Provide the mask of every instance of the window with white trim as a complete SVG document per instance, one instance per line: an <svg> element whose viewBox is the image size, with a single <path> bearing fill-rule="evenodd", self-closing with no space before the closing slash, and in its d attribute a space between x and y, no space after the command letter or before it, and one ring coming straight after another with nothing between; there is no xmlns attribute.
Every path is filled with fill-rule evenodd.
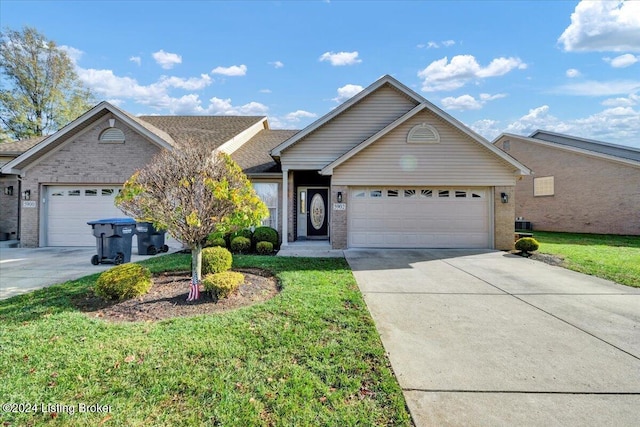
<svg viewBox="0 0 640 427"><path fill-rule="evenodd" d="M253 183L253 187L257 195L265 204L269 211L269 216L262 221L262 225L271 227L277 230L277 222L278 214L277 216L278 202L278 183Z"/></svg>
<svg viewBox="0 0 640 427"><path fill-rule="evenodd" d="M534 197L545 196L552 196L555 194L554 183L554 176L549 176L547 177L538 177L533 180L534 185L533 192Z"/></svg>

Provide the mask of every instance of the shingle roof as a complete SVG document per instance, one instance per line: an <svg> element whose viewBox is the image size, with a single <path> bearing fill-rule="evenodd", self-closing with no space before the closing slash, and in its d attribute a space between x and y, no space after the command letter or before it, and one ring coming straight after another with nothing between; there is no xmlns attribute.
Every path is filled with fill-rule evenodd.
<svg viewBox="0 0 640 427"><path fill-rule="evenodd" d="M603 142L556 133L541 130L537 130L528 137L553 143L591 151L630 160L640 161L640 149Z"/></svg>
<svg viewBox="0 0 640 427"><path fill-rule="evenodd" d="M0 144L0 154L5 155L15 155L17 156L28 150L46 138L47 136L38 137L16 141L9 142Z"/></svg>
<svg viewBox="0 0 640 427"><path fill-rule="evenodd" d="M176 143L180 144L188 142L213 144L216 147L231 139L252 125L264 119L264 117L258 116L139 116L139 120L146 122L170 135Z"/></svg>
<svg viewBox="0 0 640 427"><path fill-rule="evenodd" d="M295 134L300 130L265 130L261 131L232 154L232 158L236 161L246 174L250 174L276 172L281 172L280 167L269 154L271 150Z"/></svg>

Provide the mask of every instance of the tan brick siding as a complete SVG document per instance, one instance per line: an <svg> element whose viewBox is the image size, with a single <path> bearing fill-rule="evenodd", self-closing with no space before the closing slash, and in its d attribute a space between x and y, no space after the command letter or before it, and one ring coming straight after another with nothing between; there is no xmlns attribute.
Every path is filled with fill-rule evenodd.
<svg viewBox="0 0 640 427"><path fill-rule="evenodd" d="M40 245L39 236L39 223L43 210L41 192L43 185L52 184L58 185L87 183L92 184L122 184L137 170L147 164L160 149L136 132L116 122L116 126L124 132L126 140L123 144L105 144L98 141L100 133L108 127L107 116L86 131L65 142L56 150L40 159L24 173L22 191L31 190L31 200L37 201L37 208L23 208L21 225L21 247L36 247Z"/></svg>
<svg viewBox="0 0 640 427"><path fill-rule="evenodd" d="M0 232L9 234L8 238L12 240L18 238L18 209L20 198L20 192L19 183L15 176L12 176L0 179ZM8 195L4 194L6 188L11 186L13 189L13 195Z"/></svg>
<svg viewBox="0 0 640 427"><path fill-rule="evenodd" d="M494 248L500 250L512 250L514 246L515 207L516 203L513 197L517 198L514 186L498 186L494 188ZM506 193L508 197L508 203L502 203L501 193Z"/></svg>
<svg viewBox="0 0 640 427"><path fill-rule="evenodd" d="M332 186L329 206L331 218L330 229L331 236L330 237L332 249L346 249L348 245L348 230L347 226L348 210L349 191L347 186ZM347 204L347 210L340 211L338 210L333 210L333 203L338 203L337 196L338 191L342 193L342 203Z"/></svg>
<svg viewBox="0 0 640 427"><path fill-rule="evenodd" d="M640 168L626 165L607 160L511 138L508 153L533 170L534 176L526 176L516 184L516 217L523 217L533 223L534 230L607 234L640 235ZM533 178L546 176L554 176L555 196L533 197ZM498 146L502 149L502 143L498 141Z"/></svg>

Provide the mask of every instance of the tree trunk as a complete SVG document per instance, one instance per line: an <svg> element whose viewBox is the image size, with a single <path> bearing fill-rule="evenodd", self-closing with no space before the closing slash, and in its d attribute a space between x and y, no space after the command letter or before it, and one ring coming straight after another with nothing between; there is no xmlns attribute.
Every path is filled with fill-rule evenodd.
<svg viewBox="0 0 640 427"><path fill-rule="evenodd" d="M199 287L201 282L202 260L202 244L197 244L191 247L192 257L192 276L189 295L186 301L193 301L199 299Z"/></svg>

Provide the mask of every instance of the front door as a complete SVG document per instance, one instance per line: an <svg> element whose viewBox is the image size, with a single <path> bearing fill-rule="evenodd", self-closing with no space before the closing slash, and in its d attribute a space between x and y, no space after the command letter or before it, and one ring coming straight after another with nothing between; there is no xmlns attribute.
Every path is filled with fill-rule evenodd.
<svg viewBox="0 0 640 427"><path fill-rule="evenodd" d="M307 193L307 237L328 237L328 210L327 206L328 194L328 189L318 189L308 188Z"/></svg>

